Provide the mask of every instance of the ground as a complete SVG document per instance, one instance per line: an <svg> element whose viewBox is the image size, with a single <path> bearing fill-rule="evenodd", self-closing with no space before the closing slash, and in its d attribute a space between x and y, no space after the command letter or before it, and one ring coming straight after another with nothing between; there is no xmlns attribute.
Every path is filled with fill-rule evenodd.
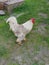
<svg viewBox="0 0 49 65"><path fill-rule="evenodd" d="M20 46L15 42L16 38L12 32L12 31L9 30L9 26L10 25L6 24L6 21L9 16L7 13L5 16L0 16L0 65L49 65L49 1L47 0L26 0L21 6L16 8L17 9L14 9L12 14L9 15L11 16L12 15L16 16L18 21L20 24L25 22L31 18L34 17L36 20L33 28L31 32L26 36L27 40L28 41L23 42L23 44L24 45ZM21 14L21 15L20 17L18 14ZM20 13L24 13L22 14Z"/></svg>

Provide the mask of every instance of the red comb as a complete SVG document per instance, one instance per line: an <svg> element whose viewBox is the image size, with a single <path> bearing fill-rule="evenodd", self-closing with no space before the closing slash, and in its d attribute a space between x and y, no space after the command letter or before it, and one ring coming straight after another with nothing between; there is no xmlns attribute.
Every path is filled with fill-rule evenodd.
<svg viewBox="0 0 49 65"><path fill-rule="evenodd" d="M33 24L35 22L35 18L34 18L31 19Z"/></svg>

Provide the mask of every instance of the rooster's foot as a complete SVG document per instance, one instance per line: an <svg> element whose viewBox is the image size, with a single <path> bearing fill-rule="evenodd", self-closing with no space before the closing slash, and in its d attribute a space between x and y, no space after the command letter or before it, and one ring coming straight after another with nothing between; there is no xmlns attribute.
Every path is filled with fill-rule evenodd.
<svg viewBox="0 0 49 65"><path fill-rule="evenodd" d="M16 40L16 41L19 45L23 45L22 44L20 41Z"/></svg>
<svg viewBox="0 0 49 65"><path fill-rule="evenodd" d="M24 38L24 42L25 41L28 39Z"/></svg>
<svg viewBox="0 0 49 65"><path fill-rule="evenodd" d="M17 43L20 45L22 45L22 43L20 42Z"/></svg>

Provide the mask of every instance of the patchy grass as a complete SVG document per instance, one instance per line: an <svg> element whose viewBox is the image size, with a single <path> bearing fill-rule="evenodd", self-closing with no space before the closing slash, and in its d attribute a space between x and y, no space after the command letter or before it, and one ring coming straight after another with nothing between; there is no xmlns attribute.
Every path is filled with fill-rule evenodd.
<svg viewBox="0 0 49 65"><path fill-rule="evenodd" d="M13 31L9 31L9 26L10 25L6 24L6 21L9 16L9 15L6 14L5 16L0 16L0 56L1 60L3 58L5 62L3 62L3 60L0 61L0 65L1 65L1 63L4 63L2 65L4 64L7 65L44 65L48 64L49 65L49 60L48 62L49 58L49 6L48 2L49 2L48 0L25 0L25 2L20 6L19 6L13 10L13 15L15 12L16 15L23 12L26 13L24 12L29 12L17 18L18 19L18 23L20 23L20 24L25 22L31 18L34 17L36 20L34 26L34 27L30 33L25 37L27 37L27 41L22 43L24 44L21 46L17 45L16 41L15 43L16 38L12 32ZM40 23L42 23L42 27L43 25L43 23L47 26L43 27L42 28L42 30L40 26L41 26ZM45 13L41 15L37 15L40 13ZM45 15L46 13L47 17L45 18L44 14ZM44 31L43 29L44 28ZM41 30L43 31L40 31Z"/></svg>

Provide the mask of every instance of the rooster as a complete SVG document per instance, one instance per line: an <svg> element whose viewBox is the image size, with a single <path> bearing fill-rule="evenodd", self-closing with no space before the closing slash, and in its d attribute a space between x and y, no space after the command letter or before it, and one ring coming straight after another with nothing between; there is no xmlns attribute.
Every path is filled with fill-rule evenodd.
<svg viewBox="0 0 49 65"><path fill-rule="evenodd" d="M25 36L26 38L26 36L32 29L35 19L33 18L29 20L22 24L20 24L18 23L16 18L13 16L11 17L9 17L6 22L7 23L9 23L10 29L11 31L12 29L12 31L15 35L17 38L16 42L19 42L17 43L21 45L21 42L24 40L26 40Z"/></svg>

